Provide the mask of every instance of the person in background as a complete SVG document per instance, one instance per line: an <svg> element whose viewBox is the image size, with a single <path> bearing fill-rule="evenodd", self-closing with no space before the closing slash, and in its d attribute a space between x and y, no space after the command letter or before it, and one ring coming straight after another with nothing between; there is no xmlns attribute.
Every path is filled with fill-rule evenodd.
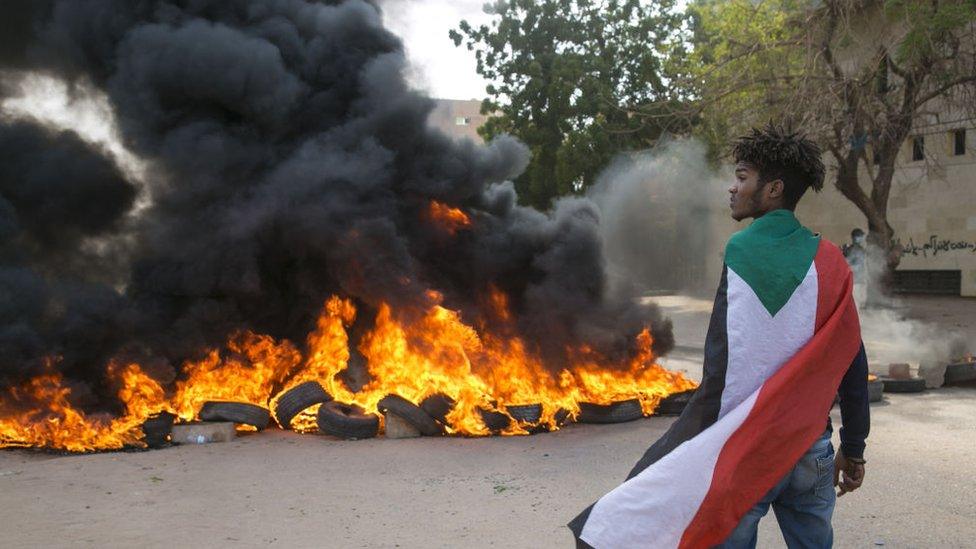
<svg viewBox="0 0 976 549"><path fill-rule="evenodd" d="M866 238L864 231L859 228L854 228L851 233L851 244L844 244L843 251L844 255L851 269L854 279L854 293L855 301L859 304L863 304L866 296L867 276L867 261Z"/></svg>

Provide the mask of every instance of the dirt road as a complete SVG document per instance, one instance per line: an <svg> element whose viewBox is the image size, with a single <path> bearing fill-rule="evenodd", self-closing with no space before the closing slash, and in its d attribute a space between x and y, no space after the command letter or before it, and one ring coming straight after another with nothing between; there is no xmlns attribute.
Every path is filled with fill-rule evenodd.
<svg viewBox="0 0 976 549"><path fill-rule="evenodd" d="M336 547L494 547L529 548L572 547L570 535L563 525L584 507L618 484L646 447L674 420L652 418L617 426L573 425L557 433L516 438L371 440L353 442L274 431L238 438L235 442L141 452L58 457L26 451L0 451L0 547ZM976 530L976 387L942 389L918 395L895 395L872 407L872 428L866 456L869 461L864 488L839 500L835 517L836 547L974 547ZM667 365L699 377L701 364L695 348L703 340L710 304L704 300L677 299L665 306L675 319L680 347ZM976 300L920 300L912 317L972 334ZM761 547L783 547L772 513L761 523Z"/></svg>
<svg viewBox="0 0 976 549"><path fill-rule="evenodd" d="M26 452L0 452L0 524L4 524L2 547L514 547L525 548L572 547L564 522L619 482L646 446L667 427L671 419L653 418L626 424L603 426L573 426L557 433L518 438L372 440L352 442L272 431L220 444L178 447L150 452L57 457ZM972 547L976 534L973 510L976 503L976 388L939 390L918 396L895 396L872 408L874 422L868 449L868 473L863 489L840 499L835 519L837 547ZM764 522L760 544L766 547L783 546L771 514Z"/></svg>

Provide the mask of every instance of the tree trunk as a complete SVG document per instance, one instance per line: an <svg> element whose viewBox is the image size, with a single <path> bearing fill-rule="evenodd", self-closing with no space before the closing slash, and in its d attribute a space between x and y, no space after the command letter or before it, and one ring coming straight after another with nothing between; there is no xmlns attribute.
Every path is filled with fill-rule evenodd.
<svg viewBox="0 0 976 549"><path fill-rule="evenodd" d="M863 191L860 185L858 166L860 152L851 149L842 154L838 154L838 149L834 149L834 155L838 162L838 168L835 187L863 213L867 221L868 235L866 306L878 306L885 300L885 296L891 292L894 279L894 272L900 262L901 248L894 244L894 231L887 219L887 203L893 170L894 159L884 160L885 165L890 162L891 166L884 165L872 181L872 191L870 196Z"/></svg>

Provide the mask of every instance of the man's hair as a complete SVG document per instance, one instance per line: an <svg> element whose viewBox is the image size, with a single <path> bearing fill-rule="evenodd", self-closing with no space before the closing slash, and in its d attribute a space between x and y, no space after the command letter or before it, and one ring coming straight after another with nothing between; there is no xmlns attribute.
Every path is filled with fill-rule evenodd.
<svg viewBox="0 0 976 549"><path fill-rule="evenodd" d="M859 228L854 228L851 233L851 239L856 238L862 236L865 234L863 230Z"/></svg>
<svg viewBox="0 0 976 549"><path fill-rule="evenodd" d="M758 171L760 186L777 179L783 180L784 186L784 205L792 211L809 186L818 192L823 188L825 171L820 149L816 144L799 133L770 123L763 130L753 128L750 133L737 139L733 147L732 153L735 163L748 163Z"/></svg>

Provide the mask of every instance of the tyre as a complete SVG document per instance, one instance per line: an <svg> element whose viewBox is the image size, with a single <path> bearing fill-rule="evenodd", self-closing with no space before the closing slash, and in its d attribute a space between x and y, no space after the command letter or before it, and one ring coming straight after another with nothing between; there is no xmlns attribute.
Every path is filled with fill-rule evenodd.
<svg viewBox="0 0 976 549"><path fill-rule="evenodd" d="M223 422L230 422L254 426L259 430L264 429L270 421L270 413L268 409L257 405L241 402L213 401L206 401L200 411L198 416L202 421Z"/></svg>
<svg viewBox="0 0 976 549"><path fill-rule="evenodd" d="M174 415L168 412L162 412L147 419L142 425L142 429L144 436L144 441L149 448L158 448L164 446L168 441L173 425L175 419Z"/></svg>
<svg viewBox="0 0 976 549"><path fill-rule="evenodd" d="M691 389L669 395L662 400L655 411L655 415L666 416L673 416L680 415L697 390Z"/></svg>
<svg viewBox="0 0 976 549"><path fill-rule="evenodd" d="M976 380L976 362L959 362L961 363L948 364L946 370L944 378L946 384L962 383Z"/></svg>
<svg viewBox="0 0 976 549"><path fill-rule="evenodd" d="M436 393L425 398L420 404L420 408L430 416L439 422L444 425L448 425L447 416L453 409L456 403L452 398L441 393Z"/></svg>
<svg viewBox="0 0 976 549"><path fill-rule="evenodd" d="M379 411L395 414L418 430L423 436L438 436L444 434L444 429L437 421L421 408L402 397L391 393L378 402Z"/></svg>
<svg viewBox="0 0 976 549"><path fill-rule="evenodd" d="M584 402L580 402L580 414L577 420L581 423L618 423L636 420L642 417L643 413L639 400L635 398L627 400L614 402L608 405L602 405Z"/></svg>
<svg viewBox="0 0 976 549"><path fill-rule="evenodd" d="M528 426L528 432L531 434L537 434L556 431L571 421L572 421L571 412L564 408L559 408L553 416L553 425L546 423L538 423ZM508 407L510 415L512 407Z"/></svg>
<svg viewBox="0 0 976 549"><path fill-rule="evenodd" d="M274 414L277 421L283 428L290 429L291 420L301 412L314 405L330 401L332 398L317 381L308 381L293 387L281 395L275 403Z"/></svg>
<svg viewBox="0 0 976 549"><path fill-rule="evenodd" d="M323 433L347 439L362 439L376 437L379 427L379 417L373 414L368 414L360 407L354 404L347 404L334 401L329 401L320 406L317 416L318 429Z"/></svg>
<svg viewBox="0 0 976 549"><path fill-rule="evenodd" d="M478 408L478 410L486 427L493 433L497 433L509 427L512 421L511 417L503 412Z"/></svg>
<svg viewBox="0 0 976 549"><path fill-rule="evenodd" d="M512 405L506 406L507 413L515 420L521 423L536 424L540 421L542 412L542 405L538 403L534 404L518 405Z"/></svg>
<svg viewBox="0 0 976 549"><path fill-rule="evenodd" d="M564 408L560 408L554 415L554 419L557 427L561 427L568 423L572 421L572 416L570 410Z"/></svg>
<svg viewBox="0 0 976 549"><path fill-rule="evenodd" d="M924 391L926 387L925 380L922 378L896 379L882 377L883 385L883 391L887 393L915 393Z"/></svg>
<svg viewBox="0 0 976 549"><path fill-rule="evenodd" d="M883 399L884 383L881 379L876 379L874 380L869 380L867 384L868 390L869 402L878 402Z"/></svg>

